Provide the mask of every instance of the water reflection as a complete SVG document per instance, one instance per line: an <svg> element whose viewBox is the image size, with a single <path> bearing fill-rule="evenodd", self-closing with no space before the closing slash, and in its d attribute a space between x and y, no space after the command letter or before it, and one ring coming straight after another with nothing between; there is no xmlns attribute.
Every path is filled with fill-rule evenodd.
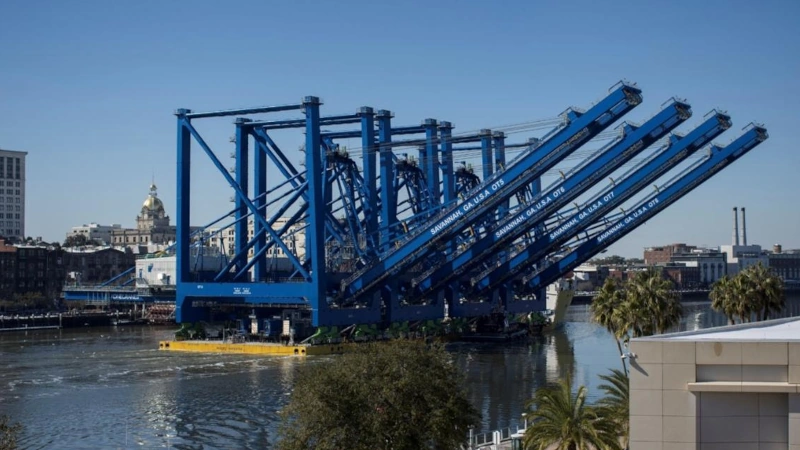
<svg viewBox="0 0 800 450"><path fill-rule="evenodd" d="M273 357L257 358L244 355L214 355L167 353L156 350L159 340L169 337L172 328L142 328L54 330L0 334L0 410L25 425L20 448L57 449L168 447L179 449L224 448L268 448L274 437L279 412L289 397L298 368L305 364L316 364L334 357L315 358ZM526 402L539 387L572 373L574 385L587 385L592 402L600 396L598 375L622 366L611 334L589 321L588 305L574 305L568 312L565 328L525 342L506 344L451 344L448 348L465 374L470 399L482 414L482 431L517 425ZM708 302L685 303L686 315L678 330L692 330L727 324L725 318L709 309ZM800 298L794 294L783 316L800 316Z"/></svg>

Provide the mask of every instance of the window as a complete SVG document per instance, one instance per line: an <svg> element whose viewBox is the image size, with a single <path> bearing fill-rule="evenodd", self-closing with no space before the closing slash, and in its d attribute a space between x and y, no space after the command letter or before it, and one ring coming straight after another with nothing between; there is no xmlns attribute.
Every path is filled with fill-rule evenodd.
<svg viewBox="0 0 800 450"><path fill-rule="evenodd" d="M20 206L16 206L16 211L20 211Z"/></svg>
<svg viewBox="0 0 800 450"><path fill-rule="evenodd" d="M6 184L6 186L10 186L9 187L13 186L13 182L11 181L7 181Z"/></svg>
<svg viewBox="0 0 800 450"><path fill-rule="evenodd" d="M20 182L15 182L15 186L18 187L20 187Z"/></svg>
<svg viewBox="0 0 800 450"><path fill-rule="evenodd" d="M13 203L13 198L11 197L7 197L7 199L6 199L8 203Z"/></svg>
<svg viewBox="0 0 800 450"><path fill-rule="evenodd" d="M17 195L21 195L20 192L20 190L18 189L16 189L15 194Z"/></svg>
<svg viewBox="0 0 800 450"><path fill-rule="evenodd" d="M20 198L16 198L15 201L16 199L16 203L20 203Z"/></svg>

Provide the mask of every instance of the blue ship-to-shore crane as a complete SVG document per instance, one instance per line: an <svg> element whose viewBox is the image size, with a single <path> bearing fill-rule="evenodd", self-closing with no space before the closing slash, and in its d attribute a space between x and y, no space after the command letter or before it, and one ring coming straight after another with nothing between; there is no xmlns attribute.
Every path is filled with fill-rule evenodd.
<svg viewBox="0 0 800 450"><path fill-rule="evenodd" d="M576 236L594 222L625 202L658 178L685 160L721 134L731 126L730 118L727 114L716 112L702 124L684 136L670 135L669 143L641 165L633 168L610 186L585 202L584 206L551 227L549 233L538 237L534 243L515 253L507 260L484 271L472 278L469 290L473 296L490 287L513 279L531 265L530 261L538 261L545 257L549 249L557 248Z"/></svg>
<svg viewBox="0 0 800 450"><path fill-rule="evenodd" d="M475 265L484 262L492 265L492 258L498 251L526 233L537 239L536 228L543 223L546 218L559 210L595 184L664 136L691 116L691 110L688 104L674 99L670 104L654 117L641 126L623 124L621 139L598 151L583 163L535 197L515 214L498 223L495 228L444 263L434 267L412 281L412 285L421 292L437 288L457 277Z"/></svg>
<svg viewBox="0 0 800 450"><path fill-rule="evenodd" d="M584 113L573 110L567 112L568 124L539 146L513 162L503 170L486 180L468 197L443 211L433 220L415 230L396 248L342 282L340 298L355 297L374 288L382 281L401 270L412 265L429 254L439 242L451 240L473 223L480 220L516 193L529 185L580 145L590 139L642 102L641 91L634 86L623 84L603 100Z"/></svg>
<svg viewBox="0 0 800 450"><path fill-rule="evenodd" d="M712 146L707 157L678 175L658 189L657 193L643 200L626 215L595 234L557 261L546 267L521 277L522 291L535 292L540 288L553 282L623 237L687 194L717 173L769 138L766 129L761 125L751 124L749 130L725 147ZM509 312L529 311L523 304L527 301L519 301L506 305Z"/></svg>
<svg viewBox="0 0 800 450"><path fill-rule="evenodd" d="M176 316L179 323L208 320L212 306L241 305L261 317L286 316L288 310L307 316L312 326L343 326L394 322L545 309L534 294L616 240L767 138L765 129L756 126L726 148L713 147L711 156L687 174L663 186L650 201L609 227L609 214L731 126L729 116L718 112L685 136L672 135L669 144L578 208L563 209L690 117L690 105L675 99L643 125L624 124L619 137L593 153L549 187L541 188L541 178L569 159L590 141L607 137L604 131L643 102L640 88L624 82L611 88L608 95L586 111L568 109L560 118L529 122L525 131L554 128L543 136L510 143L502 128L455 134L452 123L431 118L410 126L395 126L391 111L362 107L351 115L322 116L320 99L308 96L299 104L207 112L177 111L177 169ZM234 193L235 208L207 226L220 226L216 231L190 228L193 145L212 162ZM235 168L229 171L200 133L199 124L222 116L235 119ZM213 273L198 270L195 260L208 240L230 226L235 230L231 260ZM290 129L303 130L303 162L296 167L277 141ZM345 151L346 139L359 139L361 148ZM467 159L476 153L482 170L473 170ZM522 150L516 158L506 161L507 151ZM304 237L305 246L293 245L299 233ZM283 266L271 264L276 255L281 255ZM575 250L560 258L567 243ZM303 119L285 115L301 112Z"/></svg>

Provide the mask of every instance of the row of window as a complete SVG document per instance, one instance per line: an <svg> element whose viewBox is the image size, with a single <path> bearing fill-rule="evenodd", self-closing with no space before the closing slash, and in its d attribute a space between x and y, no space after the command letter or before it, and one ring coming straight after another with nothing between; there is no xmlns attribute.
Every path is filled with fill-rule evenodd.
<svg viewBox="0 0 800 450"><path fill-rule="evenodd" d="M149 243L151 240L151 238L158 238L158 236L115 236L113 239L114 243ZM173 236L163 236L161 241L166 241L173 240L176 238Z"/></svg>
<svg viewBox="0 0 800 450"><path fill-rule="evenodd" d="M12 190L14 189L9 189L8 188L7 193L5 189L0 188L0 195L8 193L6 194L10 195L14 194L17 195L21 195L21 193L20 189Z"/></svg>
<svg viewBox="0 0 800 450"><path fill-rule="evenodd" d="M21 186L20 182L7 181L6 184L7 187L19 187ZM1 181L0 184L1 187L3 185Z"/></svg>
<svg viewBox="0 0 800 450"><path fill-rule="evenodd" d="M8 213L7 215L3 213L0 213L0 219L4 218L13 219L13 218L20 219L20 213L12 214L13 213Z"/></svg>
<svg viewBox="0 0 800 450"><path fill-rule="evenodd" d="M16 205L16 207L15 209L13 205L6 205L6 211L14 211L16 208L16 211L20 211L20 205ZM1 197L0 199L1 201Z"/></svg>
<svg viewBox="0 0 800 450"><path fill-rule="evenodd" d="M11 236L20 236L20 234L21 234L19 229L5 229L5 234ZM2 223L3 222L0 222L0 226Z"/></svg>
<svg viewBox="0 0 800 450"><path fill-rule="evenodd" d="M9 203L17 203L17 204L21 203L20 198L21 197L6 197L6 202ZM0 197L0 203L4 202L3 201L3 197Z"/></svg>

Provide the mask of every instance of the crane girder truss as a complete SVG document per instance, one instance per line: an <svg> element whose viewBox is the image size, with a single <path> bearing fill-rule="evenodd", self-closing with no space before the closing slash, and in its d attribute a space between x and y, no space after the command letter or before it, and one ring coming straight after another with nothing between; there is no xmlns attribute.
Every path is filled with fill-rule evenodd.
<svg viewBox="0 0 800 450"><path fill-rule="evenodd" d="M543 289L656 214L768 138L765 127L755 124L727 146L712 145L705 157L660 185L656 183L732 126L729 115L715 110L686 135L668 134L692 116L690 105L676 98L662 105L661 111L640 126L626 121L614 132L605 131L643 101L638 86L621 82L587 111L570 108L559 117L506 128L458 134L450 122L428 119L411 126L395 126L391 111L362 107L353 115L322 116L320 99L308 96L299 104L196 113L185 109L177 110L177 172L176 315L179 322L203 321L209 304L222 303L308 311L314 326L338 326L475 316L496 312L518 313L544 309ZM234 208L205 227L191 228L191 167L196 153L210 160L233 191ZM235 167L228 170L199 132L204 119L235 116ZM214 273L197 270L200 251L225 232L233 244L220 250L231 257ZM298 169L276 141L292 128L303 131L302 160ZM505 132L551 128L546 134L511 144ZM588 143L611 138L611 142L595 150L582 150ZM275 116L294 111L304 114L302 120ZM555 181L544 187L541 181L555 172ZM570 168L558 167L573 158L580 160ZM635 159L653 146L651 155ZM507 151L520 153L507 161Z"/></svg>

